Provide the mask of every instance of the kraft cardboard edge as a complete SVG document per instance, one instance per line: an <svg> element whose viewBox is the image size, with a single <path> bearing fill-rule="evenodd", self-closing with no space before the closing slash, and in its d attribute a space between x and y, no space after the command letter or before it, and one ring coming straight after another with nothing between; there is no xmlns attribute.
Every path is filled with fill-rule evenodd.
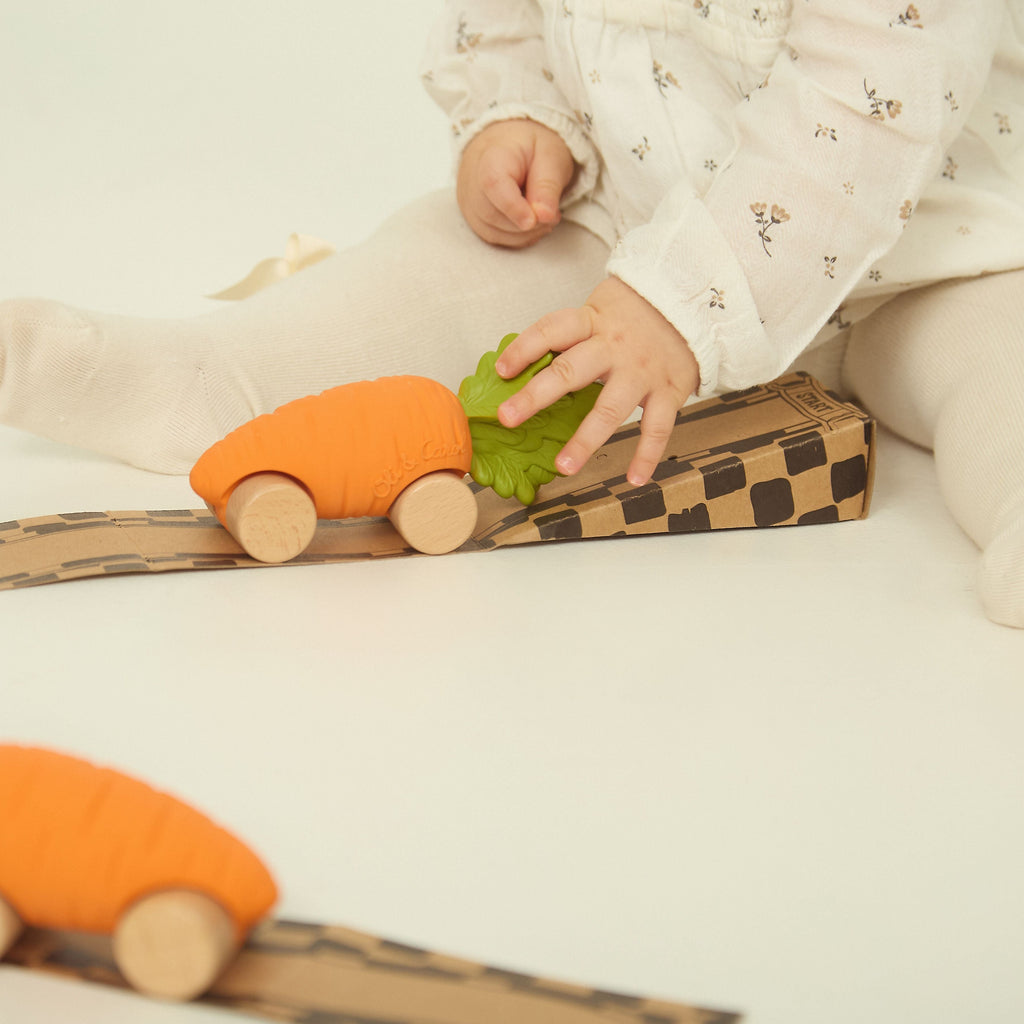
<svg viewBox="0 0 1024 1024"><path fill-rule="evenodd" d="M865 431L867 455L867 478L863 501L863 507L858 520L867 519L871 508L874 492L877 455L877 422L872 418L865 420Z"/></svg>

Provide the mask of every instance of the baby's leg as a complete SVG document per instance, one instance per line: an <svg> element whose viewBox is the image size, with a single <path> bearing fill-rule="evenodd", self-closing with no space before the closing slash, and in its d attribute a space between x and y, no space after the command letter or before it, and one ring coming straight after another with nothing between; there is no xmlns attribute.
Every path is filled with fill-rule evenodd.
<svg viewBox="0 0 1024 1024"><path fill-rule="evenodd" d="M899 296L853 327L844 368L845 384L888 426L915 443L934 449L939 482L949 508L961 526L983 550L977 584L980 598L990 619L1024 628L1024 270L979 277L948 282Z"/></svg>
<svg viewBox="0 0 1024 1024"><path fill-rule="evenodd" d="M194 318L160 320L92 313L41 300L16 300L0 303L0 422L165 472L187 472L203 449L241 423L288 400L350 381L400 373L428 375L452 387L475 370L477 359L507 332L520 330L550 310L582 303L603 275L608 248L588 231L567 222L531 250L513 251L486 246L465 225L452 196L447 192L430 195L394 215L366 242L331 257L243 301Z"/></svg>

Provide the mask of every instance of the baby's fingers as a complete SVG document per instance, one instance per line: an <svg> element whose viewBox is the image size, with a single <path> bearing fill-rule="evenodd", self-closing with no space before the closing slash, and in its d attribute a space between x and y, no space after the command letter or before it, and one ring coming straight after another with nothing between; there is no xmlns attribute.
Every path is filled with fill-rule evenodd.
<svg viewBox="0 0 1024 1024"><path fill-rule="evenodd" d="M495 215L491 219L492 226L523 232L529 231L537 226L537 216L530 204L524 197L516 180L509 173L495 173L485 178L483 185L483 195L493 208Z"/></svg>
<svg viewBox="0 0 1024 1024"><path fill-rule="evenodd" d="M612 382L603 388L600 396L590 413L586 416L573 436L565 445L555 460L556 469L565 476L574 475L626 420L635 409L640 396L626 389L616 388Z"/></svg>
<svg viewBox="0 0 1024 1024"><path fill-rule="evenodd" d="M499 421L508 428L517 426L569 393L580 390L601 377L607 367L596 344L572 344L569 349L558 356L545 368L532 377L522 388L498 408ZM552 349L545 345L540 354L545 354Z"/></svg>
<svg viewBox="0 0 1024 1024"><path fill-rule="evenodd" d="M499 375L505 378L515 377L534 362L550 352L562 352L591 337L593 332L593 322L590 310L586 307L565 309L545 316L522 332L505 350L497 361L495 368Z"/></svg>
<svg viewBox="0 0 1024 1024"><path fill-rule="evenodd" d="M553 225L561 220L560 207L561 198L574 173L574 163L571 153L565 143L557 135L544 133L540 135L535 144L533 161L530 166L524 188L525 197L541 222Z"/></svg>
<svg viewBox="0 0 1024 1024"><path fill-rule="evenodd" d="M642 486L649 481L662 458L675 423L678 405L669 399L653 398L646 403L641 421L640 436L633 458L627 471L627 479L632 486Z"/></svg>

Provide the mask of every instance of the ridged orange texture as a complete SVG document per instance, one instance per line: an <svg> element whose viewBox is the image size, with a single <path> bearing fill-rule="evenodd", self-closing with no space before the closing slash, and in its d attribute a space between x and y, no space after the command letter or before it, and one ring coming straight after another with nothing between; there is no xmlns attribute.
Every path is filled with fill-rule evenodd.
<svg viewBox="0 0 1024 1024"><path fill-rule="evenodd" d="M240 481L258 472L272 471L289 475L303 484L310 493L320 518L347 518L384 515L403 488L420 477L436 470L469 471L472 453L468 422L457 397L447 387L427 378L406 375L352 383L288 403L245 424L209 448L194 465L190 478L192 488L211 505L222 522L229 494Z"/></svg>
<svg viewBox="0 0 1024 1024"><path fill-rule="evenodd" d="M40 748L0 744L0 893L27 925L110 934L123 910L150 892L181 888L199 891L217 900L236 922L240 936L268 912L278 896L275 883L259 859L243 843L186 804L124 774L67 755Z"/></svg>

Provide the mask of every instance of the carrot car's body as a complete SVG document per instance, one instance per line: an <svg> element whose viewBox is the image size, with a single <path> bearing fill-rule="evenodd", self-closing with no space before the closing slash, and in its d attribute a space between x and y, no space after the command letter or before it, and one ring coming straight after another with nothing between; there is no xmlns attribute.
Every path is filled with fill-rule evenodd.
<svg viewBox="0 0 1024 1024"><path fill-rule="evenodd" d="M347 384L288 404L248 422L208 449L195 465L190 476L191 485L224 523L228 499L238 483L261 472L274 472L293 478L309 492L319 517L335 519L385 515L400 492L417 479L438 470L451 470L462 476L470 470L472 447L468 420L456 395L439 383L423 377L403 376Z"/></svg>
<svg viewBox="0 0 1024 1024"><path fill-rule="evenodd" d="M239 938L276 902L277 889L267 869L243 843L182 802L125 775L73 757L37 748L0 744L0 817L4 821L0 855L0 896L27 926L111 934L126 910L148 895L169 890L186 890L204 894L221 906L231 918Z"/></svg>

